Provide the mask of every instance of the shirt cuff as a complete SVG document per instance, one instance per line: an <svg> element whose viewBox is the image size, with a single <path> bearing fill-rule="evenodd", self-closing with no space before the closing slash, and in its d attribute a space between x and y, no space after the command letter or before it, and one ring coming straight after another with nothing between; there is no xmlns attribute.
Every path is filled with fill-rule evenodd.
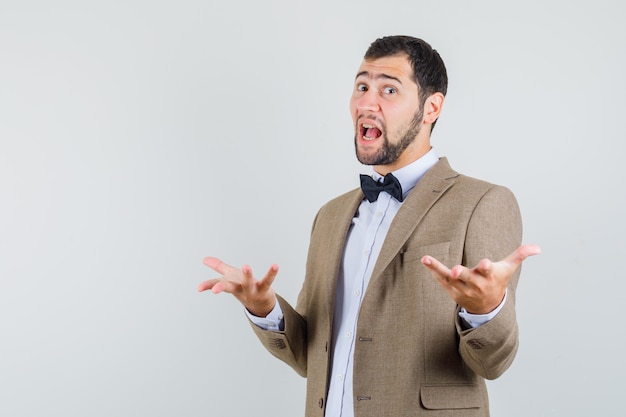
<svg viewBox="0 0 626 417"><path fill-rule="evenodd" d="M253 315L246 309L244 309L246 314L252 323L261 328L265 330L276 331L282 331L284 328L284 319L282 310L277 299L275 305L275 306L271 312L265 317L260 317Z"/></svg>
<svg viewBox="0 0 626 417"><path fill-rule="evenodd" d="M507 297L508 292L505 292L505 296L499 306L491 312L486 314L480 314L480 315L468 313L462 306L459 312L459 316L472 328L476 328L492 320L499 312L505 304Z"/></svg>

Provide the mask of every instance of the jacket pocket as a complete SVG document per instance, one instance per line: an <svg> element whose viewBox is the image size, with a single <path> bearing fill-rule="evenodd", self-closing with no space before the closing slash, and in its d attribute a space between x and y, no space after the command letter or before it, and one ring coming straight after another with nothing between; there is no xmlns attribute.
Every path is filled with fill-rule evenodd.
<svg viewBox="0 0 626 417"><path fill-rule="evenodd" d="M402 254L402 262L405 264L412 262L419 261L423 256L428 255L433 257L441 262L445 264L449 257L450 246L450 242L441 242L441 243L411 248L407 248Z"/></svg>
<svg viewBox="0 0 626 417"><path fill-rule="evenodd" d="M420 391L420 396L422 404L424 408L433 410L440 409L462 409L479 408L481 405L482 393L477 385L469 384L455 384L451 385L422 385Z"/></svg>

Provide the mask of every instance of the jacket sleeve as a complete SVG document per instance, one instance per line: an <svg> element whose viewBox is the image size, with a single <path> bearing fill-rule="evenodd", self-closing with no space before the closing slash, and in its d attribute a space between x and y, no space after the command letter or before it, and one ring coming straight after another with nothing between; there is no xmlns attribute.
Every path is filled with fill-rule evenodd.
<svg viewBox="0 0 626 417"><path fill-rule="evenodd" d="M486 258L495 261L499 261L515 250L521 244L522 230L521 218L517 202L513 194L506 187L494 186L487 191L477 204L469 222L466 236L463 265L471 268L481 260ZM465 329L457 313L457 331L459 335L459 351L466 364L476 373L487 379L494 379L500 376L512 363L518 348L518 329L515 310L515 293L520 273L519 267L509 281L507 300L501 311L489 322L474 329Z"/></svg>
<svg viewBox="0 0 626 417"><path fill-rule="evenodd" d="M280 332L265 330L250 322L253 330L265 348L274 356L284 362L295 370L301 376L306 377L307 369L306 342L306 320L286 301L281 297L277 295L277 298L283 313L285 329Z"/></svg>

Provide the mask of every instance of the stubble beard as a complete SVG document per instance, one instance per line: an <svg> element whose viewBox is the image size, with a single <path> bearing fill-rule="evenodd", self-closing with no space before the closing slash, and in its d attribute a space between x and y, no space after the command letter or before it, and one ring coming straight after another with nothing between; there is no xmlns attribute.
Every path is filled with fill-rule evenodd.
<svg viewBox="0 0 626 417"><path fill-rule="evenodd" d="M423 112L421 107L416 113L405 132L401 134L400 139L395 143L390 143L386 128L383 124L381 131L383 140L383 144L377 152L371 155L367 155L360 153L357 145L358 139L357 137L358 133L355 133L355 149L357 158L359 162L365 165L390 165L396 162L409 145L414 142L421 129L422 124Z"/></svg>

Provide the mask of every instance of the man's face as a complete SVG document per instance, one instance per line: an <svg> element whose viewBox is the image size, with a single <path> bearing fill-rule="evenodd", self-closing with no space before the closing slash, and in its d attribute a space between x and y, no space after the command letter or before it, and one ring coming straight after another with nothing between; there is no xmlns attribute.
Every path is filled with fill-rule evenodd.
<svg viewBox="0 0 626 417"><path fill-rule="evenodd" d="M400 167L412 162L411 155L417 151L415 141L423 123L423 110L419 104L418 87L414 79L412 68L406 55L394 55L373 60L364 61L358 71L350 104L350 108L355 126L355 147L358 160L363 164L378 166L382 165ZM418 151L423 153L423 148ZM430 148L429 143L426 150Z"/></svg>

